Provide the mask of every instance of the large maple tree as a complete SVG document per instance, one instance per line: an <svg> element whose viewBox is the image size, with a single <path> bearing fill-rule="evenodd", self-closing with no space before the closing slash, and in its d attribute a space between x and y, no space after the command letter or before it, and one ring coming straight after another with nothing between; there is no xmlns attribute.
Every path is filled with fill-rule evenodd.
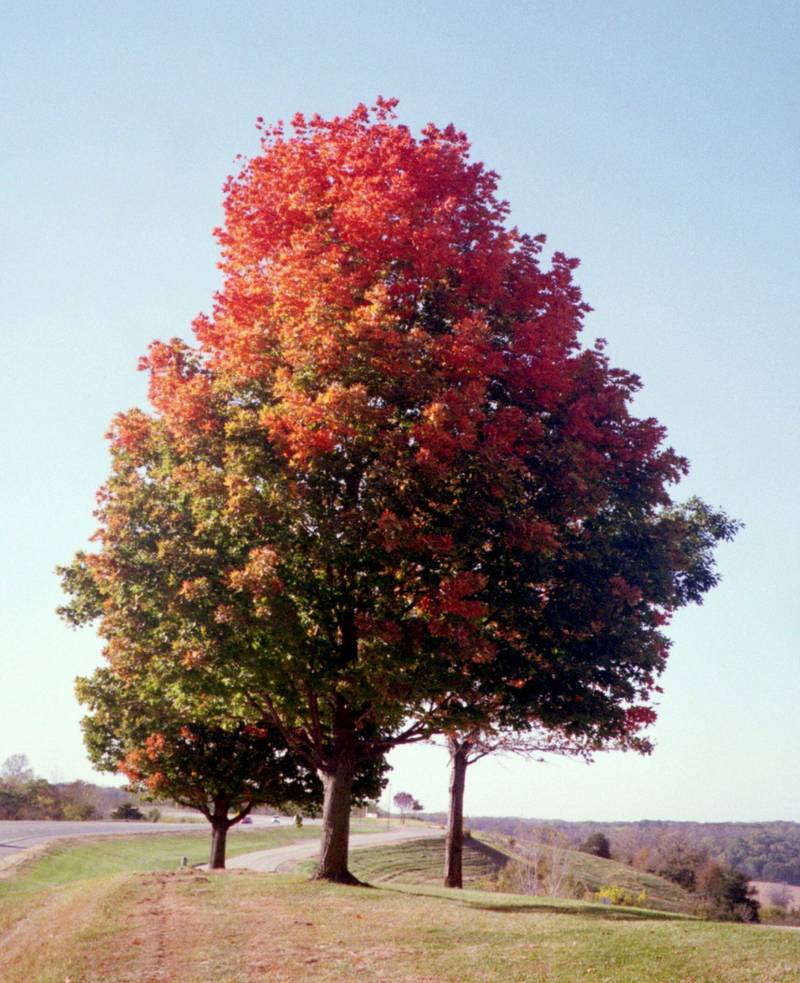
<svg viewBox="0 0 800 983"><path fill-rule="evenodd" d="M653 718L649 700L668 650L662 627L674 607L697 598L715 582L712 545L733 533L733 523L699 503L676 515L668 489L686 471L686 462L665 445L661 424L631 414L638 377L610 366L601 343L583 348L578 337L587 308L571 276L578 263L557 252L546 266L539 261L544 240L510 228L495 174L470 159L468 139L454 128L428 125L418 138L395 120L393 100L331 119L295 117L290 127L263 127L262 150L227 181L220 241L223 282L210 313L195 320L196 345L154 343L142 364L150 373L151 416L135 411L118 417L112 435L114 470L100 501L98 550L77 560L71 579L73 613L89 595L103 597L98 615L113 666L157 661L180 687L218 687L278 728L289 746L316 770L325 789L319 877L346 881L349 802L355 771L400 743L422 739L461 720L476 686L488 697L514 691L544 726L635 728ZM197 604L205 615L196 621L186 615Z"/></svg>

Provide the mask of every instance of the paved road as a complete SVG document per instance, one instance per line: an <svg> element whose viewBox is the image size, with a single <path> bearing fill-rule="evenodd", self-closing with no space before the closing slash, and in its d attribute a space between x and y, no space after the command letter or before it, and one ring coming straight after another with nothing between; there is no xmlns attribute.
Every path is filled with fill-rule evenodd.
<svg viewBox="0 0 800 983"><path fill-rule="evenodd" d="M320 842L316 839L305 839L285 846L239 855L226 861L227 869L242 868L265 872L275 872L296 862L317 856ZM365 833L351 834L349 842L350 849L361 849L394 843L412 839L424 838L444 835L444 830L440 827L401 826L387 832Z"/></svg>
<svg viewBox="0 0 800 983"><path fill-rule="evenodd" d="M94 821L81 822L57 821L0 821L0 861L18 852L54 839L93 836L143 834L173 831L180 832L190 832L194 830L208 834L208 824L165 823Z"/></svg>

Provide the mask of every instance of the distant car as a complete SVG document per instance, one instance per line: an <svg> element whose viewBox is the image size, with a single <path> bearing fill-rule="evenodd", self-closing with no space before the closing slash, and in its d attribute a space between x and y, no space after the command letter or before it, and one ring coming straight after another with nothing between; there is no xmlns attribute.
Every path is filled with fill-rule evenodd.
<svg viewBox="0 0 800 983"><path fill-rule="evenodd" d="M271 821L272 824L280 824L281 820L277 817L273 817Z"/></svg>
<svg viewBox="0 0 800 983"><path fill-rule="evenodd" d="M247 825L253 824L253 820L251 816L247 815L247 816L243 817L240 824Z"/></svg>

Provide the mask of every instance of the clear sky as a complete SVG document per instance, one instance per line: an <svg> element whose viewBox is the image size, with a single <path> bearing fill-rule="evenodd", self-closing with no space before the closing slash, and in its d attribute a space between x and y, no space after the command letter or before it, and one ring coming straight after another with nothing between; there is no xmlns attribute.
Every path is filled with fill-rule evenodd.
<svg viewBox="0 0 800 983"><path fill-rule="evenodd" d="M594 765L488 760L471 769L466 796L467 813L598 819L800 820L800 679L798 562L800 226L800 6L790 2L661 2L657 0L367 2L33 3L5 5L0 50L0 253L2 349L2 504L0 694L0 759L21 751L44 778L94 778L82 748L71 681L99 663L100 644L91 631L71 632L52 613L61 599L53 568L83 546L93 529L93 494L108 472L103 433L113 413L144 400L144 380L134 366L151 338L188 335L191 318L208 305L217 281L212 227L220 221L221 187L236 154L257 151L256 117L289 118L296 112L344 113L380 94L400 97L400 119L414 127L451 121L471 135L475 156L497 170L516 225L583 261L577 277L594 309L586 334L607 337L612 360L644 378L638 412L659 417L693 469L678 496L697 494L746 522L746 529L718 554L724 581L703 606L678 616L651 758L607 754ZM446 805L446 760L440 751L417 748L395 753L392 789L408 789L431 810Z"/></svg>

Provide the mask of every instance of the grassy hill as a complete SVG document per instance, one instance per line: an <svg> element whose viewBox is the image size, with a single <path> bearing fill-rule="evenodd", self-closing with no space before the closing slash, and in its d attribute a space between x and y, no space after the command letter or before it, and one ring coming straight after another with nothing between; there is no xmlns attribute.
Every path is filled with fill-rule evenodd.
<svg viewBox="0 0 800 983"><path fill-rule="evenodd" d="M642 891L646 892L648 906L660 910L679 912L691 912L697 903L692 896L675 883L653 874L638 870L625 864L573 850L564 850L568 858L570 873L574 881L582 883L589 894L598 891L603 887L615 885L636 896ZM481 837L486 841L506 849L511 856L520 857L520 848L503 847L504 839L493 837Z"/></svg>
<svg viewBox="0 0 800 983"><path fill-rule="evenodd" d="M296 876L235 872L208 876L189 871L114 875L36 893L19 906L0 947L0 978L6 983L134 983L196 983L199 979L232 983L305 983L309 980L348 981L361 978L409 983L438 983L501 980L510 983L573 983L583 979L607 983L754 983L791 983L800 967L800 933L703 922L668 914L476 892L407 886L367 889L318 884Z"/></svg>
<svg viewBox="0 0 800 983"><path fill-rule="evenodd" d="M442 837L431 837L387 846L353 851L351 855L351 869L358 878L370 884L397 882L429 884L441 884L444 862L444 841ZM474 884L483 879L493 879L508 862L508 855L492 846L474 838L464 843L463 871L465 884Z"/></svg>
<svg viewBox="0 0 800 983"><path fill-rule="evenodd" d="M444 841L439 837L414 841L360 851L353 851L351 869L360 879L372 884L395 883L441 884L444 859ZM623 864L571 850L565 850L572 880L581 883L589 895L602 887L615 885L636 896L643 890L647 893L647 905L658 910L691 913L696 903L689 894L674 883L654 875L642 872ZM464 842L464 884L468 886L495 879L510 860L522 858L519 849L512 848L504 837L473 836Z"/></svg>
<svg viewBox="0 0 800 983"><path fill-rule="evenodd" d="M309 980L348 981L362 978L407 983L438 983L501 980L510 983L573 983L583 979L607 983L792 983L800 977L800 932L698 921L675 913L470 890L451 891L421 883L440 863L430 843L354 852L354 868L373 879L390 878L374 888L352 888L310 882L303 876L234 871L211 875L173 869L178 855L205 847L204 837L189 833L57 846L11 872L0 883L0 978L5 983L196 983L199 979L231 983L303 983ZM468 844L469 866L474 874L501 861L502 851ZM417 883L398 882L402 865L396 851L410 849L416 864ZM283 837L284 830L257 833L260 848ZM257 843L243 831L234 849Z"/></svg>

